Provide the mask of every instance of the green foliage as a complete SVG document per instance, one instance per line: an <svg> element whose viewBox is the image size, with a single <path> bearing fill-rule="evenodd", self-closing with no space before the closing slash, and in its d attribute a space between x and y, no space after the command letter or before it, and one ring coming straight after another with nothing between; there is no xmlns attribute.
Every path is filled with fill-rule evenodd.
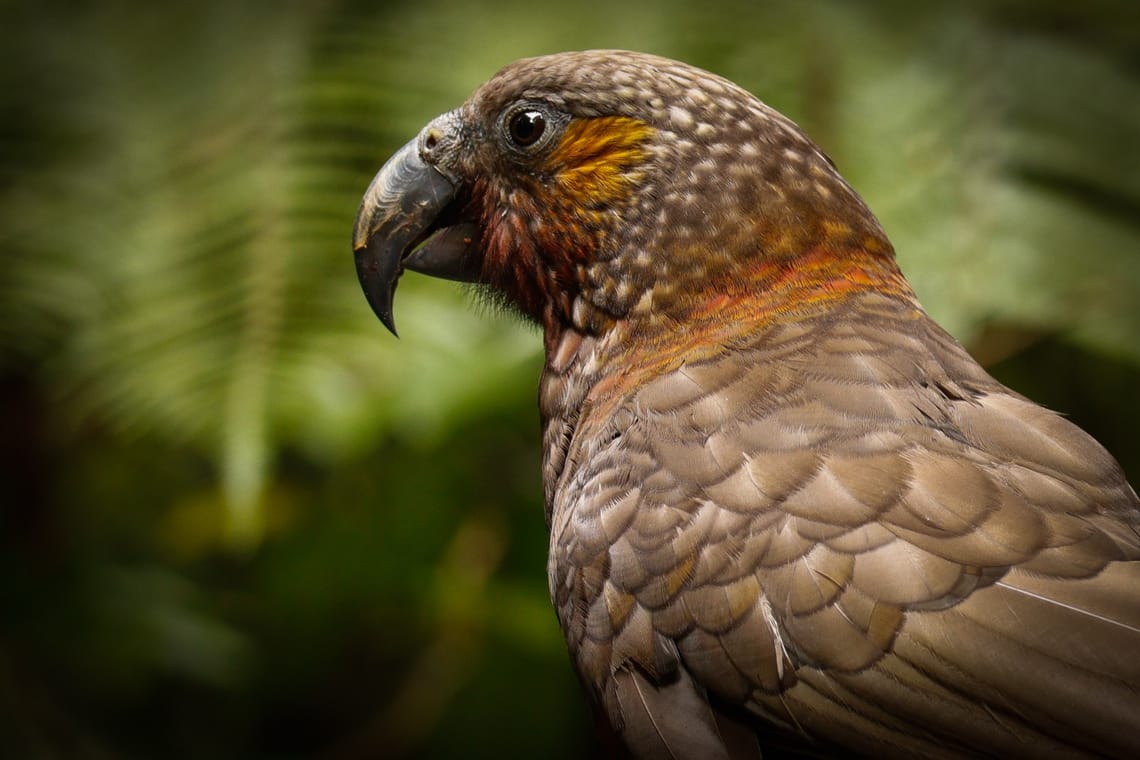
<svg viewBox="0 0 1140 760"><path fill-rule="evenodd" d="M1133 432L1140 416L1140 85L1135 56L1138 26L1128 3L897 4L585 1L556 11L533 4L294 2L142 3L7 4L0 40L10 63L0 70L0 372L3 394L5 620L0 631L0 743L30 756L447 756L588 753L590 727L546 599L534 384L541 358L536 330L478 307L456 286L406 276L396 299L401 341L386 335L361 297L348 251L352 218L368 180L389 154L508 60L562 49L627 46L683 59L734 79L798 121L822 144L880 217L927 309L1003 375L1098 433L1138 478L1140 457Z"/></svg>

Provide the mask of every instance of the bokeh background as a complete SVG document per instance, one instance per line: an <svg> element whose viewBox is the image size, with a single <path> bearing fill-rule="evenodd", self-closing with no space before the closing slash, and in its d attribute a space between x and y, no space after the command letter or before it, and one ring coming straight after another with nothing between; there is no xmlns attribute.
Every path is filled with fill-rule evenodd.
<svg viewBox="0 0 1140 760"><path fill-rule="evenodd" d="M686 60L734 79L804 125L878 213L926 307L1004 381L1089 428L1140 481L1140 17L1133 2L719 2L580 0L572 3L311 1L0 2L0 537L0 755L16 758L589 757L597 747L547 596L535 384L541 362L539 333L451 284L406 276L397 300L400 341L383 331L361 297L348 250L352 217L370 177L392 151L511 59L585 46L636 48Z"/></svg>

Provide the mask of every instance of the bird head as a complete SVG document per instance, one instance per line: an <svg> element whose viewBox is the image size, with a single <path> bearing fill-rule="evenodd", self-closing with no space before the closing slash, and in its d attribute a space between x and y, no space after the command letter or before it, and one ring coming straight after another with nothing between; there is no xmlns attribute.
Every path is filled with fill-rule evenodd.
<svg viewBox="0 0 1140 760"><path fill-rule="evenodd" d="M551 333L566 328L597 336L619 321L690 323L696 314L731 316L731 307L780 288L789 280L850 280L850 267L894 277L893 251L875 218L835 169L829 158L793 123L733 83L697 68L659 57L623 51L585 51L530 58L510 64L474 92L464 105L433 120L382 167L365 195L355 223L354 244L358 273L372 309L393 333L392 300L403 270L487 285Z"/></svg>

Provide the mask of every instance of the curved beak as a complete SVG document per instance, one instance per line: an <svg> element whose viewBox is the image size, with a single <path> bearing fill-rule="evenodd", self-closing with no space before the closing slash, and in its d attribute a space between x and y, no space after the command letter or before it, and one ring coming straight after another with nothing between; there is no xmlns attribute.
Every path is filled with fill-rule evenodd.
<svg viewBox="0 0 1140 760"><path fill-rule="evenodd" d="M392 311L394 292L404 268L444 278L470 281L478 275L465 253L476 236L475 224L461 222L446 225L453 214L447 212L457 194L457 184L421 158L417 138L406 144L389 159L373 179L364 196L355 220L353 242L357 274L368 302L380 321L395 335L396 331Z"/></svg>

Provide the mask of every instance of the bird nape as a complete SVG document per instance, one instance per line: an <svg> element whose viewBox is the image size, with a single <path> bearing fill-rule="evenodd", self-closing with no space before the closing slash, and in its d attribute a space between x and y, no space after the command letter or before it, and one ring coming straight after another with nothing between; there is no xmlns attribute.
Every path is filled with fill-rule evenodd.
<svg viewBox="0 0 1140 760"><path fill-rule="evenodd" d="M403 269L486 285L543 328L546 358L540 382L550 591L574 664L597 709L633 757L707 758L758 756L759 751L907 756L1140 756L1140 508L1115 459L1082 430L994 381L919 305L877 220L817 146L793 123L731 82L682 63L626 51L588 51L522 60L505 67L458 108L433 120L380 170L363 199L353 236L358 274L375 313L394 332L391 301Z"/></svg>

